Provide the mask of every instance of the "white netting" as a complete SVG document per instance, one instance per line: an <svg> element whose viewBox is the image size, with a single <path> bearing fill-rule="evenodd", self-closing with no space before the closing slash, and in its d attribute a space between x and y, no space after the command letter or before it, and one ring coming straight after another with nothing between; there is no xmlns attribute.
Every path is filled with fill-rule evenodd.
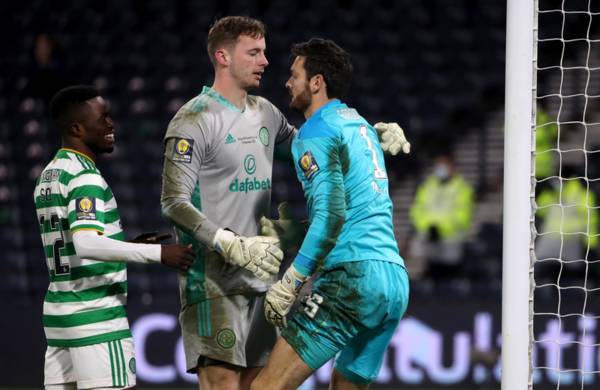
<svg viewBox="0 0 600 390"><path fill-rule="evenodd" d="M598 196L600 188L600 1L587 0L583 1L571 0L561 1L539 0L537 6L538 31L537 36L537 61L535 75L537 79L535 136L536 142L534 187L536 203L534 234L534 252L532 256L532 366L531 385L543 387L600 389L600 261L598 247Z"/></svg>

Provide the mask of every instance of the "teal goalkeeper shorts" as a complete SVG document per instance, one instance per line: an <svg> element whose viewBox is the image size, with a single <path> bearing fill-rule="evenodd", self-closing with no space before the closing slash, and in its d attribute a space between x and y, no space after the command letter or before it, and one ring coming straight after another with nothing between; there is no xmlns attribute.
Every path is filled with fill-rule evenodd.
<svg viewBox="0 0 600 390"><path fill-rule="evenodd" d="M294 314L282 332L282 336L308 366L314 371L336 355L335 369L351 382L363 384L369 383L375 379L382 365L384 354L396 328L408 305L409 289L408 275L404 267L398 264L384 261L358 261L342 263L321 273L313 285L311 294L307 297L299 311Z"/></svg>

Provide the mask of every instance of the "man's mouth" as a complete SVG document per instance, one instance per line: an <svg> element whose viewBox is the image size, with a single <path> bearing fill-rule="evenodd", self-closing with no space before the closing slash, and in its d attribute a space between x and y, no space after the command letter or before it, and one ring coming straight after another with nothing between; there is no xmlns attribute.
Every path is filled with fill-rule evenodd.
<svg viewBox="0 0 600 390"><path fill-rule="evenodd" d="M104 136L105 140L110 141L108 142L113 142L115 141L114 134L115 133L109 133Z"/></svg>

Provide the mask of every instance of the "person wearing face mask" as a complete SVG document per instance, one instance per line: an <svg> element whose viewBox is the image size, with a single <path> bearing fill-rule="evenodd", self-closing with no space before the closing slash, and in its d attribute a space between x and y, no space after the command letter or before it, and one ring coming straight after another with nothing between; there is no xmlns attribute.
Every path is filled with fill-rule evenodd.
<svg viewBox="0 0 600 390"><path fill-rule="evenodd" d="M422 264L425 275L434 279L441 279L459 275L461 270L465 242L471 225L474 206L474 189L456 170L452 157L444 153L435 158L433 171L418 188L413 204L410 210L410 215L416 234L411 243L411 253L409 257L416 264Z"/></svg>

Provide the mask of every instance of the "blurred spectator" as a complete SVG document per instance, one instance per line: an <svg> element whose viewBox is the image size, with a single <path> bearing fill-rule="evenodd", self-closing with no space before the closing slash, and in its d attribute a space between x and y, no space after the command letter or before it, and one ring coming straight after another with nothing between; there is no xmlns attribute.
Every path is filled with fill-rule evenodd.
<svg viewBox="0 0 600 390"><path fill-rule="evenodd" d="M551 282L557 283L558 273L562 273L563 278L576 277L584 277L586 253L598 247L598 210L596 206L596 195L590 190L582 177L578 177L575 166L565 165L561 171L563 179L549 179L550 184L540 191L536 198L537 208L536 215L538 223L538 235L535 247L537 260L541 262L536 265L536 277L540 280L549 278Z"/></svg>
<svg viewBox="0 0 600 390"><path fill-rule="evenodd" d="M410 216L416 232L415 238L411 241L409 261L424 266L425 276L435 279L442 279L459 275L462 267L464 247L471 224L474 206L474 189L456 170L453 159L450 155L441 155L435 158L433 173L417 189L416 196L410 211Z"/></svg>
<svg viewBox="0 0 600 390"><path fill-rule="evenodd" d="M555 152L551 150L557 147L558 127L555 122L551 122L552 120L546 111L540 106L538 106L536 116L536 145L535 168L536 178L540 180L556 174L555 171Z"/></svg>
<svg viewBox="0 0 600 390"><path fill-rule="evenodd" d="M41 33L34 38L33 47L33 63L27 74L27 83L22 92L22 98L38 98L43 100L46 109L50 100L57 91L69 84L69 82L56 55L56 45L53 39L47 33Z"/></svg>

